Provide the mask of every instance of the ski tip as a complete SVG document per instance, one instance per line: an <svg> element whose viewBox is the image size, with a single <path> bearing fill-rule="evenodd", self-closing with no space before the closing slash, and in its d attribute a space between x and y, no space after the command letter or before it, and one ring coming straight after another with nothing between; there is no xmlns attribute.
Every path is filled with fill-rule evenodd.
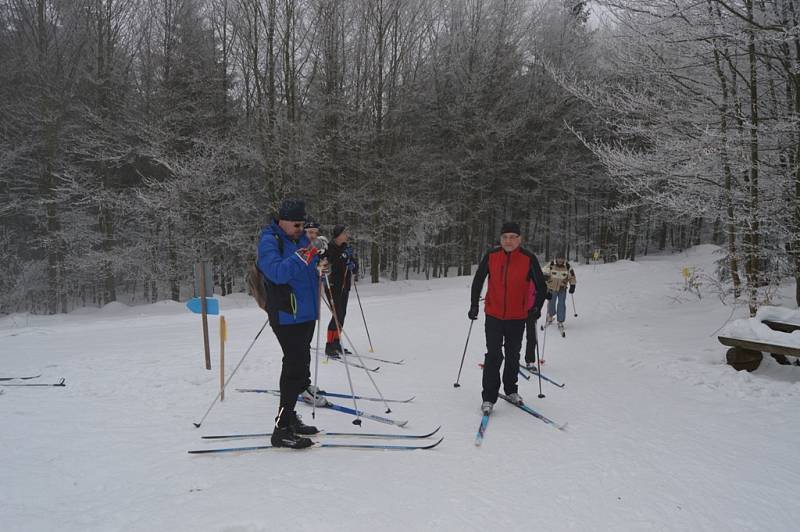
<svg viewBox="0 0 800 532"><path fill-rule="evenodd" d="M444 439L444 437L441 437L439 440L429 445L425 446L421 446L420 449L431 449L438 446Z"/></svg>
<svg viewBox="0 0 800 532"><path fill-rule="evenodd" d="M205 450L190 450L186 452L189 454L209 454L217 451L211 449L207 449L209 450L203 449Z"/></svg>
<svg viewBox="0 0 800 532"><path fill-rule="evenodd" d="M398 422L396 424L398 427L405 428L408 423L408 421L406 420Z"/></svg>
<svg viewBox="0 0 800 532"><path fill-rule="evenodd" d="M429 437L437 433L442 427L443 426L439 425L434 430L427 434L422 437Z"/></svg>

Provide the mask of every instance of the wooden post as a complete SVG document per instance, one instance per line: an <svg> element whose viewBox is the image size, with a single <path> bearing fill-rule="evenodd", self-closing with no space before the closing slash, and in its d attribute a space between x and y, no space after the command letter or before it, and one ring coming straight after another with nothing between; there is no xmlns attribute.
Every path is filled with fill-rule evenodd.
<svg viewBox="0 0 800 532"><path fill-rule="evenodd" d="M207 315L206 288L205 262L200 262L200 293L201 307L202 325L204 342L205 362L205 366L207 370L211 369L210 351L208 329Z"/></svg>
<svg viewBox="0 0 800 532"><path fill-rule="evenodd" d="M219 362L220 369L220 401L224 401L224 391L225 375L224 364L225 344L227 337L226 322L224 316L220 315L220 364Z"/></svg>

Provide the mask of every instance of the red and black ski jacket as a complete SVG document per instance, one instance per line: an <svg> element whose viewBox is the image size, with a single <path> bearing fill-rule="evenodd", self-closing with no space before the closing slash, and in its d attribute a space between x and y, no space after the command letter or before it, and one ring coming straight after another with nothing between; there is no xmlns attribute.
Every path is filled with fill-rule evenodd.
<svg viewBox="0 0 800 532"><path fill-rule="evenodd" d="M540 312L545 299L547 289L540 265L535 255L521 247L509 253L504 251L502 247L497 247L484 256L473 279L471 294L471 306L477 307L485 279L489 277L488 287L485 298L485 314L503 320L519 320L527 318L529 309L536 313ZM532 307L530 304L529 281L533 281L535 298Z"/></svg>

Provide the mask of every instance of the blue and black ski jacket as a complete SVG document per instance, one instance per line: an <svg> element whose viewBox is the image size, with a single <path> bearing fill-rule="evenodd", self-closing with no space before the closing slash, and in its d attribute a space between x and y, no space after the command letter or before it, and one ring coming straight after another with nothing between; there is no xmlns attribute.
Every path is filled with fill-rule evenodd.
<svg viewBox="0 0 800 532"><path fill-rule="evenodd" d="M308 237L303 233L298 241L291 240L275 221L274 221L263 230L259 241L257 265L266 280L268 313L273 324L290 325L316 320L318 315L319 293L319 279L317 269L319 257L315 256L308 265L298 256L297 251L310 245Z"/></svg>

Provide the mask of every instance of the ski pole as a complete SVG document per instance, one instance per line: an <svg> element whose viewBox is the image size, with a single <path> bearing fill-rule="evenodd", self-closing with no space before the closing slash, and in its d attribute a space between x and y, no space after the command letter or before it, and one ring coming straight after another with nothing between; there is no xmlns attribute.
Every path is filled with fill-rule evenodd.
<svg viewBox="0 0 800 532"><path fill-rule="evenodd" d="M329 277L326 273L325 277L327 289L327 291L329 298L331 312L339 335L341 338L342 330L337 314L333 296L333 293L330 284ZM345 363L346 373L351 394L353 397L354 409L356 412L356 418L351 422L355 425L360 426L362 422L360 416L356 400L349 368L349 364ZM341 350L341 355L347 363L347 356L345 353L344 349Z"/></svg>
<svg viewBox="0 0 800 532"><path fill-rule="evenodd" d="M574 317L578 317L578 315L576 311L574 297L574 293L570 293L571 297L573 306Z"/></svg>
<svg viewBox="0 0 800 532"><path fill-rule="evenodd" d="M258 338L269 322L269 318L268 317L264 324L256 335L248 348L234 369L225 382L223 388L224 389L236 373L249 353ZM221 396L222 390L221 390L213 401L200 421L196 423L193 423L196 428L199 428Z"/></svg>
<svg viewBox="0 0 800 532"><path fill-rule="evenodd" d="M538 341L537 344L537 364L539 380L539 386L540 392L538 396L539 398L543 398L546 396L542 393L541 382L541 363L542 353L546 344L546 338L547 328L545 328L543 336L542 350L539 350Z"/></svg>
<svg viewBox="0 0 800 532"><path fill-rule="evenodd" d="M322 280L322 276L320 273L318 284L318 306L317 329L316 349L315 354L314 385L314 403L312 406L312 419L315 419L315 415L317 399L318 383L318 375L319 355L320 345L321 323L321 311L322 289L323 282Z"/></svg>
<svg viewBox="0 0 800 532"><path fill-rule="evenodd" d="M361 303L360 297L357 286L357 284L354 279L352 285L355 289L356 294L362 317L365 327L366 332L370 346L369 352L375 352L372 344L370 335L364 313L363 307Z"/></svg>
<svg viewBox="0 0 800 532"><path fill-rule="evenodd" d="M454 387L458 388L460 386L459 382L468 345L469 340L474 322L476 320L470 320L470 325L461 361L456 382L454 383Z"/></svg>
<svg viewBox="0 0 800 532"><path fill-rule="evenodd" d="M539 389L539 393L538 398L543 398L546 396L542 392L542 388L541 365L541 353L539 350L538 340L536 345L537 355L537 361ZM545 331L543 336L546 336L546 329ZM543 340L544 342L544 337Z"/></svg>
<svg viewBox="0 0 800 532"><path fill-rule="evenodd" d="M339 331L344 337L353 350L353 353L357 358L371 382L374 388L386 407L386 413L390 413L391 409L388 404L377 384L372 376L363 359L347 333L343 328ZM345 358L344 363L349 365L349 363Z"/></svg>

